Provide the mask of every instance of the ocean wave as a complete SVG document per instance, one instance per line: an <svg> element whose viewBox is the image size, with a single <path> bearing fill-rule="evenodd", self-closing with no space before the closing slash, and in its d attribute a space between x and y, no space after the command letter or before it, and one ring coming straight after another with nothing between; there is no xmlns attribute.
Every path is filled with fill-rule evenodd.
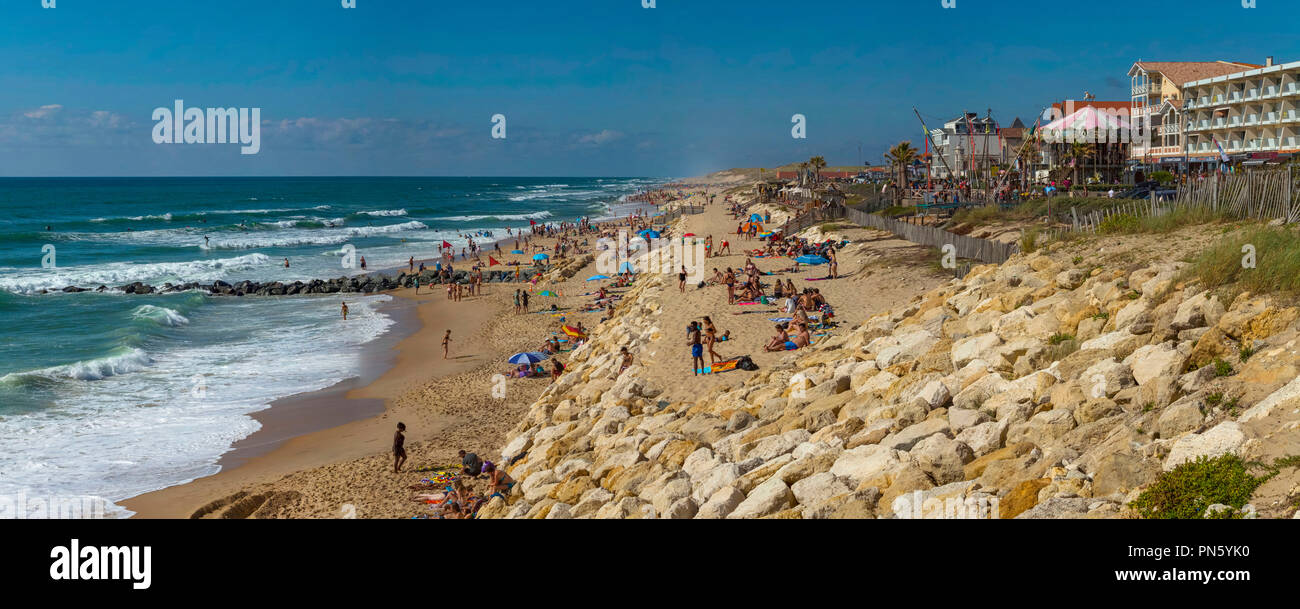
<svg viewBox="0 0 1300 609"><path fill-rule="evenodd" d="M90 220L90 222L101 223L126 220L133 221L159 220L170 221L174 218L173 213L165 213L157 215L148 215L106 218L95 218Z"/></svg>
<svg viewBox="0 0 1300 609"><path fill-rule="evenodd" d="M132 313L132 317L136 319L146 319L162 326L176 327L189 324L189 320L174 309L146 304L136 308Z"/></svg>
<svg viewBox="0 0 1300 609"><path fill-rule="evenodd" d="M552 192L543 190L539 192L532 192L508 197L510 200L516 202L540 199L571 198L580 200L593 198L607 195L602 191L574 191Z"/></svg>
<svg viewBox="0 0 1300 609"><path fill-rule="evenodd" d="M152 364L152 360L146 352L138 348L125 348L105 357L41 369L7 374L0 378L0 384L20 384L35 378L85 380L99 380L109 377L132 373L147 368Z"/></svg>
<svg viewBox="0 0 1300 609"><path fill-rule="evenodd" d="M542 211L526 214L498 214L482 215L460 216L448 216L433 218L439 220L453 222L465 222L486 220L509 221L517 221L535 219L542 219L552 217L551 211Z"/></svg>
<svg viewBox="0 0 1300 609"><path fill-rule="evenodd" d="M389 217L404 216L408 215L407 209L397 209L395 210L387 210L365 211L358 212L359 215L365 215L375 217Z"/></svg>
<svg viewBox="0 0 1300 609"><path fill-rule="evenodd" d="M429 228L424 223L417 221L410 221L400 224L328 229L321 229L310 232L269 233L228 238L211 239L207 245L199 245L203 249L246 249L270 247L284 247L341 244L356 238L423 230Z"/></svg>
<svg viewBox="0 0 1300 609"><path fill-rule="evenodd" d="M130 263L112 263L80 267L62 267L54 269L34 269L17 274L0 277L0 290L24 294L36 293L42 290L60 290L67 286L94 287L99 285L118 286L139 281L154 284L165 282L211 281L227 277L229 273L245 271L270 264L270 258L263 254L256 253L231 258L177 262L140 264Z"/></svg>

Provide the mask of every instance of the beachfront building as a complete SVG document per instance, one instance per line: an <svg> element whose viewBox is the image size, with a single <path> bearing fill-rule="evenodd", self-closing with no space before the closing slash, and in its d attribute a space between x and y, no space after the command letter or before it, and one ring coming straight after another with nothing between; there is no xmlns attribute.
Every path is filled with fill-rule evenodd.
<svg viewBox="0 0 1300 609"><path fill-rule="evenodd" d="M1133 141L1128 152L1133 165L1151 168L1161 165L1175 165L1183 162L1183 109L1186 98L1183 87L1185 83L1210 78L1214 78L1262 66L1247 63L1223 61L1195 62L1156 62L1138 61L1133 64L1129 71L1131 82L1130 120L1133 127Z"/></svg>
<svg viewBox="0 0 1300 609"><path fill-rule="evenodd" d="M1300 61L1278 65L1270 57L1262 67L1187 82L1182 86L1186 96L1184 106L1186 117L1186 150L1191 162L1211 164L1222 160L1219 148L1228 156L1229 162L1256 165L1288 159L1300 150Z"/></svg>
<svg viewBox="0 0 1300 609"><path fill-rule="evenodd" d="M977 180L989 176L994 167L1002 165L1004 144L1001 138L997 122L991 118L972 113L966 113L944 123L942 128L931 129L930 133L935 149L931 151L933 157L929 163L932 176L938 179Z"/></svg>

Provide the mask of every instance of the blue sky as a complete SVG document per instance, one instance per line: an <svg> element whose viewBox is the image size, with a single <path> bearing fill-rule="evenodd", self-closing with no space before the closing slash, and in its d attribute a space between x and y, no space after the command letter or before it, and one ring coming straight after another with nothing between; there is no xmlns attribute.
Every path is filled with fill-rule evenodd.
<svg viewBox="0 0 1300 609"><path fill-rule="evenodd" d="M1286 23L1294 21L1296 0L1258 0L1256 9L1243 9L1240 0L1204 0L1072 3L992 0L957 0L957 8L943 9L940 0L881 1L659 0L648 10L637 0L357 0L357 9L344 9L339 0L56 0L56 8L42 9L41 0L0 1L0 176L347 175L696 175L735 166L772 166L820 154L836 165L878 160L885 149L903 138L921 146L921 130L910 110L915 104L931 125L966 110L1028 120L1050 102L1091 92L1101 99L1128 99L1127 70L1134 60L1300 60L1300 44ZM236 145L158 145L151 140L153 110L177 99L199 107L259 107L262 113L261 152L243 156ZM790 138L790 116L799 112L808 118L808 139ZM507 117L507 139L492 139L490 118L499 112Z"/></svg>

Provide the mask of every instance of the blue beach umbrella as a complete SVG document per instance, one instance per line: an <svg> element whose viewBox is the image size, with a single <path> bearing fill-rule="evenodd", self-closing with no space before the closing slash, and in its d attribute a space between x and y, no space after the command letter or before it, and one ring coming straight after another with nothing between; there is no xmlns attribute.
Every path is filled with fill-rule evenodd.
<svg viewBox="0 0 1300 609"><path fill-rule="evenodd" d="M549 357L547 355L539 352L521 352L509 357L508 362L514 364L534 364L543 361Z"/></svg>
<svg viewBox="0 0 1300 609"><path fill-rule="evenodd" d="M751 222L762 222L764 217L759 214L755 213L756 214L751 214L750 219Z"/></svg>
<svg viewBox="0 0 1300 609"><path fill-rule="evenodd" d="M625 261L619 266L618 272L622 273L625 272L632 273L636 273L635 269L630 262Z"/></svg>
<svg viewBox="0 0 1300 609"><path fill-rule="evenodd" d="M808 254L797 257L795 260L801 264L818 265L828 263L827 259L817 255Z"/></svg>
<svg viewBox="0 0 1300 609"><path fill-rule="evenodd" d="M603 275L598 274L588 278L587 281L602 280L607 280L611 278L609 276Z"/></svg>
<svg viewBox="0 0 1300 609"><path fill-rule="evenodd" d="M548 254L539 253L534 255L532 258L534 260L544 260L549 258Z"/></svg>

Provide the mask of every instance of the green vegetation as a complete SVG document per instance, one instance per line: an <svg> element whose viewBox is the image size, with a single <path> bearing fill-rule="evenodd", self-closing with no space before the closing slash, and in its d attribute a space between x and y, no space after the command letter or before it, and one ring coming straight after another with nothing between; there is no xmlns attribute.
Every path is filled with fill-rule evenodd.
<svg viewBox="0 0 1300 609"><path fill-rule="evenodd" d="M1215 370L1216 377L1221 377L1228 376L1234 373L1234 370L1231 364L1220 358L1216 358L1213 363Z"/></svg>
<svg viewBox="0 0 1300 609"><path fill-rule="evenodd" d="M892 206L879 212L880 215L892 218L898 218L896 217L915 215L917 211L916 206Z"/></svg>
<svg viewBox="0 0 1300 609"><path fill-rule="evenodd" d="M1075 339L1074 335L1069 334L1057 333L1049 338L1049 344L1055 346L1067 341L1071 341Z"/></svg>
<svg viewBox="0 0 1300 609"><path fill-rule="evenodd" d="M1258 226L1228 235L1195 257L1180 279L1195 279L1208 288L1222 290L1229 301L1238 294L1247 291L1258 294L1274 293L1293 294L1300 293L1300 241L1294 231L1279 227ZM1242 268L1249 254L1253 253L1254 267Z"/></svg>
<svg viewBox="0 0 1300 609"><path fill-rule="evenodd" d="M1036 227L1023 231L1019 244L1022 253L1031 253L1037 250L1040 245L1039 241L1040 231Z"/></svg>
<svg viewBox="0 0 1300 609"><path fill-rule="evenodd" d="M1240 349L1239 356L1240 362L1244 363L1257 351L1252 347L1248 346L1244 346Z"/></svg>
<svg viewBox="0 0 1300 609"><path fill-rule="evenodd" d="M1149 179L1157 181L1159 184L1164 185L1171 183L1173 181L1174 177L1172 173L1168 171L1156 171L1149 174Z"/></svg>
<svg viewBox="0 0 1300 609"><path fill-rule="evenodd" d="M1110 313L1104 310L1097 313L1092 316L1093 319L1108 320Z"/></svg>
<svg viewBox="0 0 1300 609"><path fill-rule="evenodd" d="M1078 265L1082 263L1084 259L1082 256L1076 256L1072 258L1072 263L1077 266Z"/></svg>
<svg viewBox="0 0 1300 609"><path fill-rule="evenodd" d="M1098 232L1105 234L1123 233L1128 234L1139 232L1141 223L1137 216L1130 214L1122 213L1113 215L1102 221L1098 227Z"/></svg>
<svg viewBox="0 0 1300 609"><path fill-rule="evenodd" d="M1247 465L1236 455L1226 454L1212 459L1203 456L1194 461L1184 463L1161 475L1159 479L1130 504L1144 519L1201 519L1211 504L1225 504L1237 509L1243 508L1256 489L1276 472L1260 477L1253 476L1247 470ZM1235 512L1225 511L1214 517L1224 518L1238 516Z"/></svg>

